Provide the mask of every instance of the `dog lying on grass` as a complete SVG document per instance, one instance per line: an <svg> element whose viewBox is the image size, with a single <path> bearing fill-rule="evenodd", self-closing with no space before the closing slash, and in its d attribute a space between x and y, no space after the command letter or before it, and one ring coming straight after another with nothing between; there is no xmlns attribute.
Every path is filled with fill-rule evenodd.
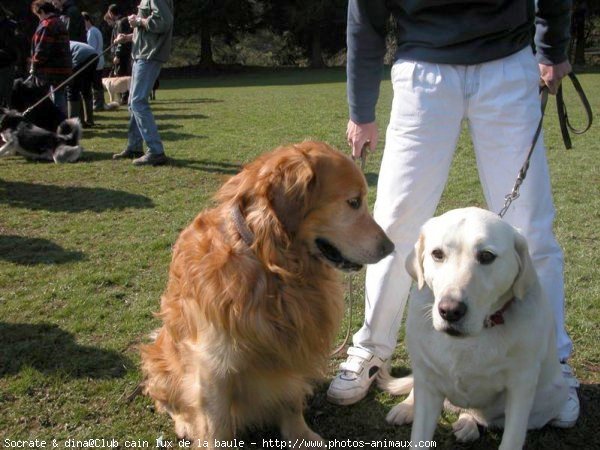
<svg viewBox="0 0 600 450"><path fill-rule="evenodd" d="M13 110L1 109L0 134L5 142L0 149L0 157L16 155L20 155L30 160L54 161L56 163L74 162L78 160L84 149L79 145L82 129L79 119L66 119L59 125L57 131L53 132L39 127L26 120L21 114Z"/></svg>

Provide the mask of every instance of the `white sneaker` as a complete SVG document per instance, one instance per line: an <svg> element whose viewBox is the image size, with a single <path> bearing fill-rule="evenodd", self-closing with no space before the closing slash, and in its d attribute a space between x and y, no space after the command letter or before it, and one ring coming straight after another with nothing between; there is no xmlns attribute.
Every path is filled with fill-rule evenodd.
<svg viewBox="0 0 600 450"><path fill-rule="evenodd" d="M572 369L566 362L561 364L562 373L569 387L569 396L562 408L557 417L553 419L550 423L551 426L562 428L570 428L574 426L578 418L580 410L580 404L578 396L577 389L579 386L579 382L573 373Z"/></svg>
<svg viewBox="0 0 600 450"><path fill-rule="evenodd" d="M380 368L387 364L389 365L389 360L385 360L378 357L366 350L355 347L349 347L347 352L348 356L347 360L340 364L340 370L337 375L332 381L327 392L327 400L332 403L339 405L352 405L365 397Z"/></svg>

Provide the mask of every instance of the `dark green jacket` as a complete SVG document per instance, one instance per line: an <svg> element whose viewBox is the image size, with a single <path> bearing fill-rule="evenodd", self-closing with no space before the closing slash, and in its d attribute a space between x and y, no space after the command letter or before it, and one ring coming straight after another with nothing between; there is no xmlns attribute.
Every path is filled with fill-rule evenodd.
<svg viewBox="0 0 600 450"><path fill-rule="evenodd" d="M167 61L171 53L173 25L173 0L141 0L138 9L138 16L142 18L148 18L147 28L141 27L135 27L133 40L132 57L135 60L139 59L146 60L155 60L163 63Z"/></svg>

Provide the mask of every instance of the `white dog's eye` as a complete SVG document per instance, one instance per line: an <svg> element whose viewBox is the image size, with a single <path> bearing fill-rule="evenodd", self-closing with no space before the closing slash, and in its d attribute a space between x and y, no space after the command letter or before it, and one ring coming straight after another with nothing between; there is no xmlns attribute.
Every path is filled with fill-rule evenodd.
<svg viewBox="0 0 600 450"><path fill-rule="evenodd" d="M357 198L354 198L347 200L347 202L352 209L359 209L361 205L361 198L359 197L355 197Z"/></svg>
<svg viewBox="0 0 600 450"><path fill-rule="evenodd" d="M434 260L435 261L439 262L443 261L443 260L445 256L444 252L440 249L434 249L431 253L431 255Z"/></svg>
<svg viewBox="0 0 600 450"><path fill-rule="evenodd" d="M481 264L486 265L490 264L496 259L496 255L493 253L489 251L481 251L479 252L478 252L476 257L478 262Z"/></svg>

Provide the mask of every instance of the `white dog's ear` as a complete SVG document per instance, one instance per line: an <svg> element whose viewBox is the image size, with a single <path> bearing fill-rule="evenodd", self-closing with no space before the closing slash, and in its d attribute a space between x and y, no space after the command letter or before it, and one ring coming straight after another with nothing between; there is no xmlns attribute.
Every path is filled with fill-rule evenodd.
<svg viewBox="0 0 600 450"><path fill-rule="evenodd" d="M418 283L418 288L421 289L424 284L424 271L423 264L424 254L425 239L423 234L421 233L418 240L415 245L413 249L408 256L405 263L405 267L410 276Z"/></svg>
<svg viewBox="0 0 600 450"><path fill-rule="evenodd" d="M519 265L519 272L513 285L513 292L516 298L523 299L536 280L536 274L531 257L530 256L526 239L519 232L515 232L515 248Z"/></svg>

